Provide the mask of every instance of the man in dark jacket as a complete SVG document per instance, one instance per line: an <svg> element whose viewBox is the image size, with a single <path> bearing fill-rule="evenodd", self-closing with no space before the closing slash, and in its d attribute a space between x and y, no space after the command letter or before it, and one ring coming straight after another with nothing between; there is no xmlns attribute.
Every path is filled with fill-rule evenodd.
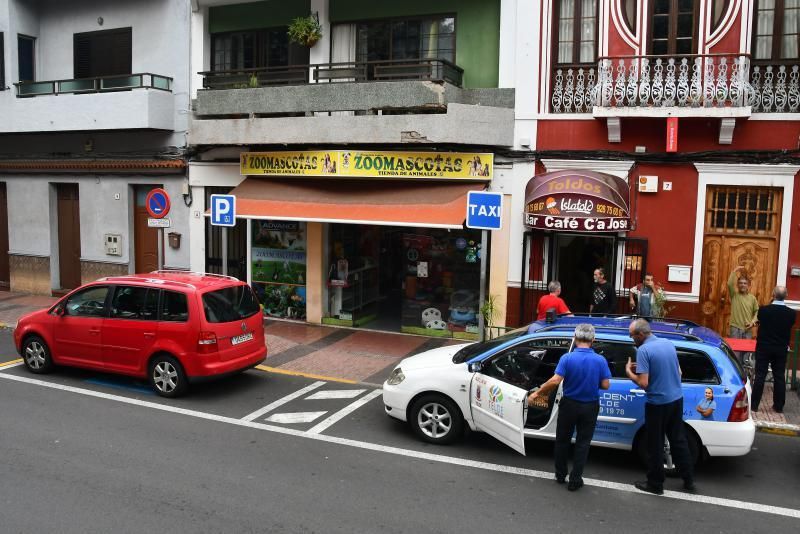
<svg viewBox="0 0 800 534"><path fill-rule="evenodd" d="M774 379L773 408L775 412L782 413L785 401L785 369L791 330L796 318L796 311L786 306L787 291L785 286L777 286L773 291L773 300L770 305L759 307L757 318L759 326L756 342L756 351L755 378L752 390L752 411L758 411L769 365L771 365Z"/></svg>
<svg viewBox="0 0 800 534"><path fill-rule="evenodd" d="M589 309L590 313L603 314L610 313L614 313L616 309L616 298L614 290L610 282L606 281L606 275L604 267L597 267L593 273L594 284Z"/></svg>

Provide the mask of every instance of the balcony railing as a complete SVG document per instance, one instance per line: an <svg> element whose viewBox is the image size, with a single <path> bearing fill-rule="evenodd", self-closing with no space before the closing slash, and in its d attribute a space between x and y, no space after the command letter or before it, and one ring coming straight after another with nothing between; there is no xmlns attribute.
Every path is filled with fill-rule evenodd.
<svg viewBox="0 0 800 534"><path fill-rule="evenodd" d="M107 92L128 90L142 88L172 91L173 78L149 73L138 73L134 74L89 78L44 81L20 82L14 84L17 90L17 97L30 97L46 95L94 93L101 92Z"/></svg>
<svg viewBox="0 0 800 534"><path fill-rule="evenodd" d="M560 66L554 70L551 103L553 113L591 113L594 107L609 108L701 108L750 107L753 112L800 112L800 66L751 66L748 55L711 54L674 57L648 56L603 57L599 59L597 69L585 66Z"/></svg>
<svg viewBox="0 0 800 534"><path fill-rule="evenodd" d="M441 59L424 59L326 63L318 64L199 72L204 78L203 86L208 89L239 89L281 85L297 85L327 82L353 82L411 80L446 82L459 87L463 85L463 69L449 61Z"/></svg>

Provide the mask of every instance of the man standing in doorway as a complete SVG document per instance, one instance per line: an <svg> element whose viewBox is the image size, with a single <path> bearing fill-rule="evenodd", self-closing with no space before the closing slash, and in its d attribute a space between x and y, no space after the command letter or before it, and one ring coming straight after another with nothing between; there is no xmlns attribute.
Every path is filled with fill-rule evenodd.
<svg viewBox="0 0 800 534"><path fill-rule="evenodd" d="M733 338L742 339L752 339L752 329L755 323L759 307L756 297L750 293L750 281L742 271L743 267L739 266L730 275L728 281L728 288L731 305L731 309L729 329L729 336Z"/></svg>
<svg viewBox="0 0 800 534"><path fill-rule="evenodd" d="M651 273L646 273L643 282L635 286L630 289L630 306L632 311L637 315L644 317L657 317L661 316L661 311L657 305L656 295L659 293L663 296L663 289L655 287L654 278Z"/></svg>
<svg viewBox="0 0 800 534"><path fill-rule="evenodd" d="M616 308L616 300L613 287L606 279L605 268L599 267L593 271L594 286L590 305L589 309L590 313L604 314L605 313L613 313Z"/></svg>
<svg viewBox="0 0 800 534"><path fill-rule="evenodd" d="M629 334L637 347L636 362L628 361L625 368L627 376L646 392L645 415L645 435L647 447L647 481L634 483L637 489L662 496L665 477L664 468L664 454L665 436L669 439L671 453L684 481L684 490L695 491L693 467L683 420L683 393L681 381L681 372L675 347L671 342L653 335L648 321L644 319L637 319L629 324Z"/></svg>
<svg viewBox="0 0 800 534"><path fill-rule="evenodd" d="M570 310L562 298L560 298L561 289L561 285L559 281L551 281L548 285L548 290L549 294L541 297L537 306L537 321L545 319L547 314L547 311L553 309L556 315L567 314L571 314Z"/></svg>
<svg viewBox="0 0 800 534"><path fill-rule="evenodd" d="M773 302L769 305L763 306L758 310L757 319L759 327L756 344L755 378L752 391L752 411L758 411L768 367L771 365L774 380L773 401L773 408L775 412L782 413L785 402L785 368L792 327L796 318L796 311L786 306L787 291L784 286L777 286L773 291Z"/></svg>
<svg viewBox="0 0 800 534"><path fill-rule="evenodd" d="M564 383L563 396L559 403L554 456L556 480L560 483L565 483L568 472L568 454L573 432L576 436L572 470L569 474L568 491L576 491L583 486L582 474L587 458L599 411L599 389L609 389L611 375L607 361L591 348L595 335L595 328L589 324L580 324L575 327L574 335L575 349L560 358L554 374L540 389L530 394L528 398L528 405L536 405L535 400L540 397L547 399L550 392L557 388L562 381Z"/></svg>

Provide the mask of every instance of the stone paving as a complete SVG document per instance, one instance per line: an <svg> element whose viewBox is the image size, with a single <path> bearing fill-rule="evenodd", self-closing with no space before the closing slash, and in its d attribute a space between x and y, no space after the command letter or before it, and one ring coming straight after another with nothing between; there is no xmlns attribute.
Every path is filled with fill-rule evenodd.
<svg viewBox="0 0 800 534"><path fill-rule="evenodd" d="M441 346L464 343L464 341L342 328L337 328L296 322L267 319L265 323L265 334L269 353L265 365L282 370L330 377L374 384L381 384L396 363L408 356ZM759 412L753 412L753 418L761 427L793 425L800 430L800 395L795 391L787 391L787 399L783 415L772 411L772 383L765 385ZM14 328L19 317L29 312L48 307L56 302L58 298L0 291L0 327Z"/></svg>

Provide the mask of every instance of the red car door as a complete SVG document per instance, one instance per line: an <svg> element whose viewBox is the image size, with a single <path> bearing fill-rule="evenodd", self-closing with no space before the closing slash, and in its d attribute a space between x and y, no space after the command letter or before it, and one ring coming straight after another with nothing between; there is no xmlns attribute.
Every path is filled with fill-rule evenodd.
<svg viewBox="0 0 800 534"><path fill-rule="evenodd" d="M133 374L139 374L144 371L147 359L156 340L158 325L157 316L159 289L142 286L116 286L113 296L110 300L109 315L102 327L102 346L103 364L108 370Z"/></svg>
<svg viewBox="0 0 800 534"><path fill-rule="evenodd" d="M52 349L56 362L88 367L102 368L101 343L101 333L107 312L107 299L110 287L106 285L94 285L82 289L70 295L66 300L63 307L63 312L55 322L53 331L54 345Z"/></svg>

